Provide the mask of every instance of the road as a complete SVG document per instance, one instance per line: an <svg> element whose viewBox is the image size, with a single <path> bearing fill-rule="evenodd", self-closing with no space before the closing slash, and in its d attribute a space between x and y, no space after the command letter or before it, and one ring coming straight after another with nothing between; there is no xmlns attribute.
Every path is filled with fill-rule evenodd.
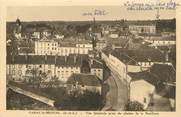
<svg viewBox="0 0 181 117"><path fill-rule="evenodd" d="M117 85L118 90L117 99L117 108L116 106L117 109L115 110L122 111L123 111L125 107L126 103L127 105L128 99L128 94L129 92L128 91L126 83L125 85L124 82L122 82L116 74L112 73L112 75Z"/></svg>
<svg viewBox="0 0 181 117"><path fill-rule="evenodd" d="M122 111L123 111L125 107L125 106L127 103L129 98L128 93L129 95L129 88L128 90L129 84L128 85L127 81L123 80L122 76L121 76L109 61L105 61L106 65L110 70L111 71L110 74L111 72L110 76L112 76L108 78L107 82L110 88L110 91L109 91L107 96L109 97L106 97L107 100L105 101L108 101L106 106L107 108L110 104L115 110ZM113 100L112 100L108 98L113 98ZM112 96L109 96L110 94Z"/></svg>
<svg viewBox="0 0 181 117"><path fill-rule="evenodd" d="M111 76L109 76L107 80L104 82L107 83L109 87L109 91L107 92L106 99L106 103L103 109L101 110L107 110L111 109L112 110L116 110L117 109L117 105L118 99L117 101L118 97L118 88L116 83L113 77Z"/></svg>

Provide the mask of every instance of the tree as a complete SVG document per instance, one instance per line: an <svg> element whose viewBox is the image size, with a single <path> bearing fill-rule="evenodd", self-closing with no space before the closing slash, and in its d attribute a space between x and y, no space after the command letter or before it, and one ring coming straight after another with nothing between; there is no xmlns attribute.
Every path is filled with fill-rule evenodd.
<svg viewBox="0 0 181 117"><path fill-rule="evenodd" d="M102 98L100 94L96 92L92 92L87 90L85 91L83 92L85 93L81 93L75 92L70 94L66 94L62 100L57 100L55 103L55 107L59 108L63 110L97 110L101 108L102 106Z"/></svg>
<svg viewBox="0 0 181 117"><path fill-rule="evenodd" d="M144 109L143 105L137 101L129 101L125 107L125 110L128 111L143 111Z"/></svg>

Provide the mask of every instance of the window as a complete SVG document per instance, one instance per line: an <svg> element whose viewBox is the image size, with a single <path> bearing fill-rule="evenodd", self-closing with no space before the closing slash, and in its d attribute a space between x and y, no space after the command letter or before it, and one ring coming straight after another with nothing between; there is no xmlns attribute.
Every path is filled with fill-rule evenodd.
<svg viewBox="0 0 181 117"><path fill-rule="evenodd" d="M22 68L22 65L17 66L20 68Z"/></svg>
<svg viewBox="0 0 181 117"><path fill-rule="evenodd" d="M28 69L31 69L31 66L28 66Z"/></svg>
<svg viewBox="0 0 181 117"><path fill-rule="evenodd" d="M42 68L42 65L39 65L40 68Z"/></svg>
<svg viewBox="0 0 181 117"><path fill-rule="evenodd" d="M19 69L18 74L21 75L22 73L21 69L20 71Z"/></svg>
<svg viewBox="0 0 181 117"><path fill-rule="evenodd" d="M12 75L15 75L15 70L12 70Z"/></svg>
<svg viewBox="0 0 181 117"><path fill-rule="evenodd" d="M51 72L51 70L48 70L48 74L52 73Z"/></svg>
<svg viewBox="0 0 181 117"><path fill-rule="evenodd" d="M77 50L73 49L74 53L76 53L76 51Z"/></svg>
<svg viewBox="0 0 181 117"><path fill-rule="evenodd" d="M85 50L83 48L83 54L85 54Z"/></svg>
<svg viewBox="0 0 181 117"><path fill-rule="evenodd" d="M42 74L42 71L40 69L39 74Z"/></svg>

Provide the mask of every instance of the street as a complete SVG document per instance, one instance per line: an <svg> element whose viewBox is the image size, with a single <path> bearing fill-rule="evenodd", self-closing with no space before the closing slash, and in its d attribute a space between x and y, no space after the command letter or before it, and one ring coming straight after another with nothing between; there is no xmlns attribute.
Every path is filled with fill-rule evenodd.
<svg viewBox="0 0 181 117"><path fill-rule="evenodd" d="M107 92L106 99L106 103L103 109L101 110L106 110L111 109L116 110L117 105L118 93L118 89L115 81L113 77L112 76L108 76L110 77L104 82L107 83L109 86L109 91Z"/></svg>

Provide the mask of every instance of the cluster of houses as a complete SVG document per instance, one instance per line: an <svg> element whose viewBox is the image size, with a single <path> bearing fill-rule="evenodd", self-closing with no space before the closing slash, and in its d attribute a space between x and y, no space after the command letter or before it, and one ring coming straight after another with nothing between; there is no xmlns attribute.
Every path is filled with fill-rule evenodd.
<svg viewBox="0 0 181 117"><path fill-rule="evenodd" d="M176 36L174 32L169 32L157 33L156 29L156 25L152 24L138 23L140 24L130 24L128 27L128 32L124 31L121 33L117 33L117 36L112 36L109 42L110 46L102 49L101 54L102 59L103 59L112 72L114 72L128 89L128 93L127 94L129 98L128 100L133 101L137 101L141 103L144 107L144 109L147 109L155 103L156 95L161 95L162 98L167 98L170 102L169 104L172 109L175 109L175 94L176 68L173 64L169 56L172 52L172 48L175 48L176 44ZM158 91L160 87L165 91ZM159 93L162 92L162 95Z"/></svg>
<svg viewBox="0 0 181 117"><path fill-rule="evenodd" d="M96 34L98 38L95 48L92 40L79 39L77 40L62 40L56 41L56 39L50 39L51 31L47 30L35 31L31 33L33 37L39 39L35 41L34 54L29 54L25 53L20 55L7 55L7 75L9 79L18 82L29 81L29 78L33 77L33 73L29 71L36 69L38 74L46 73L47 77L46 81L48 82L51 77L56 76L59 80L68 84L69 92L75 89L95 91L101 93L101 83L103 79L103 60L110 69L112 71L118 74L120 80L126 84L126 87L130 90L127 93L129 100L133 101L137 101L144 105L144 109L148 108L153 100L155 94L158 94L159 87L162 86L162 88L167 88L166 94L161 96L169 98L172 108L175 108L175 94L169 95L171 91L174 92L175 88L176 72L168 56L169 51L165 52L159 50L160 47L166 46L168 47L177 45L176 44L175 34L165 33L158 35L156 32L156 25L150 24L130 24L128 27L115 25L114 27L102 27L102 32ZM21 23L18 18L16 22L16 27L14 33L16 38L21 38ZM95 50L96 48L102 55L96 54ZM60 35L56 37L62 39L65 37ZM137 43L133 42L137 39L141 39ZM98 57L100 56L102 60Z"/></svg>
<svg viewBox="0 0 181 117"><path fill-rule="evenodd" d="M52 34L51 30L44 30L44 28L37 29L32 27L33 30L27 29L29 30L28 35L24 36L27 38L29 36L34 39L34 53L19 53L15 55L7 54L7 78L15 82L32 82L32 79L46 74L46 78L42 81L48 83L53 77L57 77L59 81L66 84L69 83L69 87L71 82L72 86L76 85L74 88L80 85L83 89L90 90L94 91L94 89L100 93L101 93L101 82L103 79L103 64L102 60L100 60L98 55L93 51L93 46L92 41L87 40L83 39L71 39L71 38L64 40L58 40L50 38ZM21 33L22 27L21 23L19 19L17 19L14 33L15 37L20 41L22 37ZM77 79L72 79L75 75ZM96 84L95 85L94 81L99 83ZM72 82L71 80L76 81L78 82ZM90 88L84 88L88 86ZM98 46L101 47L102 45ZM83 80L88 79L85 81Z"/></svg>
<svg viewBox="0 0 181 117"><path fill-rule="evenodd" d="M158 95L159 93L159 88L162 87L162 89L167 89L162 97L168 96L166 97L169 101L170 99L170 102L171 108L175 108L175 94L172 92L175 92L175 87L176 73L175 67L172 64L168 56L168 53L165 53L161 51L157 48L151 47L141 43L141 46L138 47L133 49L128 47L114 48L111 47L103 49L101 55L102 59L104 60L111 70L117 74L118 74L119 78L125 85L129 90L127 94L129 98L130 101L137 101L144 105L144 109L147 109L153 101L154 99L154 95ZM172 93L172 95L168 94Z"/></svg>

